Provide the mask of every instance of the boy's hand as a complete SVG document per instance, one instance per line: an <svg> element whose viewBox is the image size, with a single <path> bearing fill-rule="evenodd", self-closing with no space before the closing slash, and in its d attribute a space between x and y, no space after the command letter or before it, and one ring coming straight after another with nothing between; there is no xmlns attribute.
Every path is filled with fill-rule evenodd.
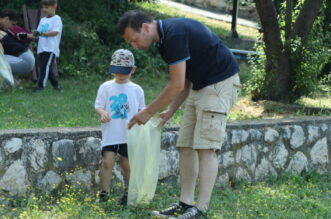
<svg viewBox="0 0 331 219"><path fill-rule="evenodd" d="M33 30L32 33L34 37L37 37L41 36L41 32L37 30Z"/></svg>
<svg viewBox="0 0 331 219"><path fill-rule="evenodd" d="M100 116L100 120L102 123L106 123L110 121L111 121L111 119L108 113L109 112L103 111L105 112L102 112Z"/></svg>

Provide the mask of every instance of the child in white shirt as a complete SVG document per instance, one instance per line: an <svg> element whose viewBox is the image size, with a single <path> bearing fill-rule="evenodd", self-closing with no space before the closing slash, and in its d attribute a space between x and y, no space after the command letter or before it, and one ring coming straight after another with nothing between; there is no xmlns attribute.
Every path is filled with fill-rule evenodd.
<svg viewBox="0 0 331 219"><path fill-rule="evenodd" d="M144 93L142 88L138 85L130 81L130 77L135 71L134 55L129 50L119 49L112 56L110 68L110 73L114 75L114 80L104 82L99 88L95 104L95 108L97 113L100 117L102 133L102 167L100 172L101 180L101 191L99 195L99 201L107 201L109 197L109 186L111 179L112 171L115 161L115 157L118 152L121 156L121 166L123 170L126 186L128 185L130 174L130 167L128 157L126 134L128 127L128 123L135 114L145 107ZM119 203L126 204L127 198L127 194L125 194Z"/></svg>

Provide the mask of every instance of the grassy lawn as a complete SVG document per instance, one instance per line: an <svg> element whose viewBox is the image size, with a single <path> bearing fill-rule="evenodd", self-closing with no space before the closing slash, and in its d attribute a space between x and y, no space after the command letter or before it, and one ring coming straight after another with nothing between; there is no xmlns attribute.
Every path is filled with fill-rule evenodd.
<svg viewBox="0 0 331 219"><path fill-rule="evenodd" d="M64 68L64 72L60 79L61 86L65 89L61 92L54 91L49 84L44 92L38 93L32 93L31 90L34 86L32 82L27 80L23 80L18 88L0 93L0 129L60 127L95 126L99 125L98 118L94 111L94 102L98 86L104 81L111 77L105 74L102 76L91 73L90 78L71 78L67 76ZM147 104L157 97L167 82L167 73L166 67L160 58L149 55L141 51L133 51L139 54L137 62L138 69L132 80L142 86L144 90ZM249 94L242 93L240 98L230 116L230 120L273 118L279 118L306 115L305 112L286 110L286 106L282 104L269 106L267 102L254 102L250 101ZM162 5L157 5L149 3L142 3L140 6L145 10L150 10L157 18L175 16L186 17L190 17L201 21L205 23L220 36L225 38L230 32L230 24L225 22L207 18L201 16L188 13ZM331 108L330 95L325 94L312 98L304 97L299 100L298 104L305 106L310 106ZM237 30L240 35L244 38L251 39L255 39L258 33L254 28L246 27L238 25ZM250 66L246 63L240 63L241 69L240 75L243 85L251 77ZM178 110L170 122L178 125L182 114L182 110ZM319 115L328 115L328 113L322 113Z"/></svg>
<svg viewBox="0 0 331 219"><path fill-rule="evenodd" d="M207 213L207 218L227 219L231 218L252 218L291 219L331 218L331 175L326 175L322 176L314 174L308 174L304 176L281 176L277 181L269 180L265 182L255 183L242 183L222 188L218 186L215 188L210 205L210 209ZM149 211L166 207L178 200L179 189L165 184L159 184L154 198L152 203L141 205L134 207L125 207L118 205L118 200L121 196L122 188L114 188L114 192L112 197L107 203L95 203L95 193L88 194L72 190L68 188L60 194L54 195L39 196L31 194L28 198L7 199L0 196L0 212L1 218L32 218L36 219L53 218L135 218L151 218L148 214Z"/></svg>

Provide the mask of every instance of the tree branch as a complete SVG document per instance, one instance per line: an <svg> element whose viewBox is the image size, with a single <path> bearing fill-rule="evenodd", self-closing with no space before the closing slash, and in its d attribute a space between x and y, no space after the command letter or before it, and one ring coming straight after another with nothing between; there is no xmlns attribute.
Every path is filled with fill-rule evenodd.
<svg viewBox="0 0 331 219"><path fill-rule="evenodd" d="M287 41L290 37L292 25L292 12L293 4L293 0L286 0L286 6L285 23L285 38Z"/></svg>
<svg viewBox="0 0 331 219"><path fill-rule="evenodd" d="M324 0L306 0L295 23L293 27L293 30L291 34L291 38L298 36L302 38L304 38L310 31L322 5L323 1Z"/></svg>

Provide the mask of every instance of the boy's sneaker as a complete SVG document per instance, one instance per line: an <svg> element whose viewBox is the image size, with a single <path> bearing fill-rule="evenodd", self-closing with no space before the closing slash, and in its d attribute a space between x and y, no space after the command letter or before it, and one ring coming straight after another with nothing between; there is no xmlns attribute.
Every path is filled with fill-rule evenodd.
<svg viewBox="0 0 331 219"><path fill-rule="evenodd" d="M119 200L119 204L124 206L127 205L127 201L128 197L126 193L124 196L123 194L123 197Z"/></svg>
<svg viewBox="0 0 331 219"><path fill-rule="evenodd" d="M62 89L60 85L52 87L55 89L53 90L61 91Z"/></svg>
<svg viewBox="0 0 331 219"><path fill-rule="evenodd" d="M37 93L35 92L40 92L44 90L45 89L41 87L37 87L33 89L33 92Z"/></svg>
<svg viewBox="0 0 331 219"><path fill-rule="evenodd" d="M97 202L107 202L109 198L109 193L104 191L100 192L98 196L99 196L97 200Z"/></svg>
<svg viewBox="0 0 331 219"><path fill-rule="evenodd" d="M187 205L181 202L179 202L172 205L168 208L160 211L153 211L149 213L153 216L157 216L159 218L168 218L170 216L176 216L184 214L188 208L193 207L188 205Z"/></svg>
<svg viewBox="0 0 331 219"><path fill-rule="evenodd" d="M175 218L180 219L199 219L203 218L203 215L201 211L197 208L193 206L193 207L187 209L184 214L181 215L177 217L171 217L168 219L177 219Z"/></svg>

